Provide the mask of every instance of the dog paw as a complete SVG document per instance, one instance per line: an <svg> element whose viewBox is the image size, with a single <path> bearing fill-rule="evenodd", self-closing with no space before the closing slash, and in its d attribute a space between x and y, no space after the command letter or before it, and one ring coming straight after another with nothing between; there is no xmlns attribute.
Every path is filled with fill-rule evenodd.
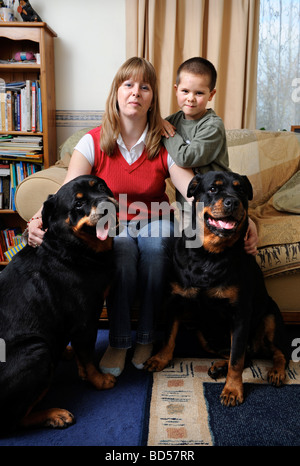
<svg viewBox="0 0 300 466"><path fill-rule="evenodd" d="M64 409L56 408L46 410L31 412L20 421L20 426L27 428L32 427L37 427L41 426L45 427L60 428L60 429L68 427L75 423L75 419L72 413Z"/></svg>
<svg viewBox="0 0 300 466"><path fill-rule="evenodd" d="M148 359L144 365L144 369L150 372L157 372L161 371L168 365L169 361L170 360L165 360L160 358L156 355Z"/></svg>
<svg viewBox="0 0 300 466"><path fill-rule="evenodd" d="M226 361L220 361L222 362L217 362L212 364L208 371L208 375L213 379L216 380L227 376L228 368L228 362Z"/></svg>
<svg viewBox="0 0 300 466"><path fill-rule="evenodd" d="M45 427L60 428L60 429L69 427L70 426L75 423L75 419L73 415L73 414L66 410L64 409L54 408L49 410L48 410L44 413L47 414L46 418L43 424Z"/></svg>
<svg viewBox="0 0 300 466"><path fill-rule="evenodd" d="M116 383L116 377L111 374L102 374L104 379L103 381L103 385L102 389L109 389L114 387Z"/></svg>
<svg viewBox="0 0 300 466"><path fill-rule="evenodd" d="M221 404L228 407L233 406L238 406L243 403L244 400L243 395L243 389L240 388L226 387L226 384L220 396L221 400Z"/></svg>
<svg viewBox="0 0 300 466"><path fill-rule="evenodd" d="M116 377L109 373L105 374L101 374L101 373L95 371L88 379L91 384L98 390L103 390L110 389L114 387L116 383Z"/></svg>
<svg viewBox="0 0 300 466"><path fill-rule="evenodd" d="M281 371L274 368L273 368L269 370L267 376L268 381L272 386L279 387L283 385L285 381L286 375L285 370L283 370Z"/></svg>

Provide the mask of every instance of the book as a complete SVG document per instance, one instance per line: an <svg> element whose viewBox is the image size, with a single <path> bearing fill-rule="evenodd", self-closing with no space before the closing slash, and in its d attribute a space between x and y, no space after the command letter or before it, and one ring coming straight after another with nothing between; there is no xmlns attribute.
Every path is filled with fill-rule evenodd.
<svg viewBox="0 0 300 466"><path fill-rule="evenodd" d="M36 132L36 83L32 81L31 103L31 111L32 115L31 120L31 130L32 132Z"/></svg>
<svg viewBox="0 0 300 466"><path fill-rule="evenodd" d="M0 131L10 131L35 132L42 132L43 127L42 120L42 108L40 82L39 80L28 80L24 81L8 83L1 86L0 97Z"/></svg>
<svg viewBox="0 0 300 466"><path fill-rule="evenodd" d="M6 130L9 131L13 131L14 127L13 126L13 95L11 90L10 90L6 92Z"/></svg>
<svg viewBox="0 0 300 466"><path fill-rule="evenodd" d="M5 110L6 96L5 92L0 92L0 100L1 110L0 108L1 116L1 131L6 131L5 126Z"/></svg>
<svg viewBox="0 0 300 466"><path fill-rule="evenodd" d="M30 158L41 159L43 155L43 140L42 136L17 136L13 137L0 139L0 157L3 158L7 157L9 160L13 157L26 158Z"/></svg>
<svg viewBox="0 0 300 466"><path fill-rule="evenodd" d="M25 97L26 101L25 126L25 131L31 131L31 123L32 103L32 81L30 80L26 80L26 88Z"/></svg>
<svg viewBox="0 0 300 466"><path fill-rule="evenodd" d="M9 176L10 174L10 170L9 166L1 164L0 165L0 174L1 178L3 176Z"/></svg>
<svg viewBox="0 0 300 466"><path fill-rule="evenodd" d="M41 170L41 165L31 162L20 160L21 161L16 161L6 164L0 163L0 189L2 204L1 209L9 209L16 210L15 205L15 193L18 185L26 178L32 174L37 172ZM1 170L5 171L5 174L1 175Z"/></svg>

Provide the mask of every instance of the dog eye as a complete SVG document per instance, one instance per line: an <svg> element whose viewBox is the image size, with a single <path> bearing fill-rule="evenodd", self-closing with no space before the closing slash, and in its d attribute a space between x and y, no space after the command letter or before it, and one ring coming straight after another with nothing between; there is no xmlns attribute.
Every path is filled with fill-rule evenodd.
<svg viewBox="0 0 300 466"><path fill-rule="evenodd" d="M217 192L217 188L213 186L209 188L208 192L211 193L216 193Z"/></svg>
<svg viewBox="0 0 300 466"><path fill-rule="evenodd" d="M236 189L234 190L241 194L244 194L245 192L242 186L241 185L237 185L233 187Z"/></svg>
<svg viewBox="0 0 300 466"><path fill-rule="evenodd" d="M84 200L82 199L78 199L75 201L75 205L74 205L76 209L80 209L83 205L84 204Z"/></svg>

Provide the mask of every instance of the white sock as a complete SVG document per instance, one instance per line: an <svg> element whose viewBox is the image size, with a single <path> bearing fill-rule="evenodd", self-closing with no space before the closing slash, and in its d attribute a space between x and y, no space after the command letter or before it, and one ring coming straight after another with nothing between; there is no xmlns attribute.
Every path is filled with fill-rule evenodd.
<svg viewBox="0 0 300 466"><path fill-rule="evenodd" d="M109 345L104 354L99 364L99 368L102 373L109 373L115 376L119 376L124 369L127 349L121 349L112 347Z"/></svg>
<svg viewBox="0 0 300 466"><path fill-rule="evenodd" d="M144 344L141 344L137 343L132 360L133 365L138 369L143 369L144 365L144 364L148 359L151 356L153 348L153 344L152 343L143 345Z"/></svg>

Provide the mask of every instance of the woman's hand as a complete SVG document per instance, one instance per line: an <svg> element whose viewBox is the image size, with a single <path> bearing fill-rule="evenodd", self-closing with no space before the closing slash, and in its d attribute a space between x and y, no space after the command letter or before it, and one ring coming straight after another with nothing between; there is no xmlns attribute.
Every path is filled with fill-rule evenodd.
<svg viewBox="0 0 300 466"><path fill-rule="evenodd" d="M171 123L166 120L162 119L162 124L163 128L162 131L162 136L163 136L167 138L172 137L174 136L176 132L176 128Z"/></svg>
<svg viewBox="0 0 300 466"><path fill-rule="evenodd" d="M45 233L46 232L42 230L43 223L42 222L42 218L40 217L34 217L28 222L27 226L28 230L28 244L32 247L36 247L41 245Z"/></svg>
<svg viewBox="0 0 300 466"><path fill-rule="evenodd" d="M249 218L249 226L246 234L244 246L245 251L249 254L256 255L257 255L257 251L258 237L256 226L254 222Z"/></svg>

